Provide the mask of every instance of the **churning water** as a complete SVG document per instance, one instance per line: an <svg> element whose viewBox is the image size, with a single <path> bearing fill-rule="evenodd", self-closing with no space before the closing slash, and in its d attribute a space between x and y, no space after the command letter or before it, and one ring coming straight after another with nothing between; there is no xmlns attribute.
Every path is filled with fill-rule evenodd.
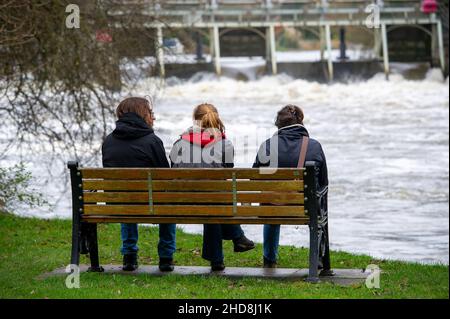
<svg viewBox="0 0 450 319"><path fill-rule="evenodd" d="M301 106L305 114L305 124L312 137L320 141L327 157L330 183L329 200L331 249L369 254L375 257L416 261L428 263L438 262L449 263L449 83L441 78L438 70L431 70L424 81L409 81L396 74L387 82L381 73L368 81L330 85L293 79L283 75L267 77L248 83L226 78L219 79L210 74L198 74L188 81L168 79L166 88L159 92L156 102L156 132L163 139L167 152L183 130L190 126L193 106L206 101L217 106L227 128L227 134L236 146L236 167L248 167L252 164L258 145L276 131L273 123L277 110L288 102ZM308 247L308 227L282 226L281 244ZM44 217L70 217L70 190L51 212L29 212ZM64 192L63 184L53 179L45 189L52 198ZM262 226L243 226L249 238L262 242ZM132 94L144 95L151 91L152 81L142 80ZM201 233L203 227L199 225L179 225L188 231ZM38 172L39 165L34 163L32 170Z"/></svg>

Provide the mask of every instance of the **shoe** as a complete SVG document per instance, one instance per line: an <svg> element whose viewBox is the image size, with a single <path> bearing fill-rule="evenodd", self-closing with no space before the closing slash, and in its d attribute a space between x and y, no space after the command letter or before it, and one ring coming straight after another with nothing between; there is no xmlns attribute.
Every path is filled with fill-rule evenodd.
<svg viewBox="0 0 450 319"><path fill-rule="evenodd" d="M255 248L255 246L254 242L245 237L245 235L242 235L242 236L236 239L233 239L234 247L234 252L244 252Z"/></svg>
<svg viewBox="0 0 450 319"><path fill-rule="evenodd" d="M138 269L138 256L136 253L132 253L130 254L125 254L123 257L123 265L122 269L125 271L136 271L134 270Z"/></svg>
<svg viewBox="0 0 450 319"><path fill-rule="evenodd" d="M277 262L274 262L270 261L264 257L263 260L263 268L277 268Z"/></svg>
<svg viewBox="0 0 450 319"><path fill-rule="evenodd" d="M160 258L159 265L159 270L163 272L170 272L174 270L174 266L173 259L171 258Z"/></svg>
<svg viewBox="0 0 450 319"><path fill-rule="evenodd" d="M223 262L217 262L219 263L213 262L211 262L211 270L214 271L223 271L225 268L225 266Z"/></svg>

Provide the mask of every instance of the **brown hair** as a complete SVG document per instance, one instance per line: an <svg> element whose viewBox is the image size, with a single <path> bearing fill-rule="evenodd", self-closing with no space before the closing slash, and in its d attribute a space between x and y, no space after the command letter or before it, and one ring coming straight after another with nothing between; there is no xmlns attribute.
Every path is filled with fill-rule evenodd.
<svg viewBox="0 0 450 319"><path fill-rule="evenodd" d="M151 125L151 118L153 114L151 102L145 98L137 97L130 97L123 100L118 106L116 110L116 114L119 119L124 116L124 114L131 112L138 114L141 118L145 120L147 124Z"/></svg>
<svg viewBox="0 0 450 319"><path fill-rule="evenodd" d="M196 121L198 121L200 126L205 129L217 129L223 134L225 130L225 127L219 116L217 108L211 104L204 103L197 106L194 110L193 116Z"/></svg>
<svg viewBox="0 0 450 319"><path fill-rule="evenodd" d="M303 124L304 114L301 108L297 106L293 105L287 105L284 107L278 112L275 124L279 129L283 127L284 127L297 124Z"/></svg>

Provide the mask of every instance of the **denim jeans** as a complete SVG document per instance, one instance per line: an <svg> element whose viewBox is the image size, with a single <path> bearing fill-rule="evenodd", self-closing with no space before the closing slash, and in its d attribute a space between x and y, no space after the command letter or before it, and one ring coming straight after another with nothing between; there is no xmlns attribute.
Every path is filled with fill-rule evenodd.
<svg viewBox="0 0 450 319"><path fill-rule="evenodd" d="M159 258L172 258L176 248L176 224L159 224L159 235L158 252ZM138 224L121 224L121 233L122 243L121 252L123 255L133 253L137 253L139 249L137 245L138 239Z"/></svg>
<svg viewBox="0 0 450 319"><path fill-rule="evenodd" d="M203 244L202 257L203 258L211 262L218 263L223 262L224 257L222 247L222 240L229 240L236 239L242 236L244 233L240 225L216 224L204 224L203 240Z"/></svg>
<svg viewBox="0 0 450 319"><path fill-rule="evenodd" d="M263 238L263 254L266 259L271 262L276 262L277 260L279 243L280 233L280 225L268 225L264 225Z"/></svg>

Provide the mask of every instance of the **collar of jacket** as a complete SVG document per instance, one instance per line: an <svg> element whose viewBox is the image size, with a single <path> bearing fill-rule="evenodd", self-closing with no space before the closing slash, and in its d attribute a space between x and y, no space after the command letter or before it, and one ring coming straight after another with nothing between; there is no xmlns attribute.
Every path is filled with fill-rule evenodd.
<svg viewBox="0 0 450 319"><path fill-rule="evenodd" d="M112 134L115 137L121 139L134 139L138 138L154 133L153 129L146 123L144 119L137 114L132 112L130 112L123 115L120 119L116 121L116 127Z"/></svg>
<svg viewBox="0 0 450 319"><path fill-rule="evenodd" d="M181 139L190 142L191 144L195 144L201 146L202 148L206 146L211 145L222 140L226 139L226 137L225 133L221 133L220 135L211 135L209 132L202 129L198 126L194 125L181 135Z"/></svg>
<svg viewBox="0 0 450 319"><path fill-rule="evenodd" d="M279 135L297 135L308 136L309 138L309 134L306 128L301 124L293 124L295 125L291 125L280 128L277 132L275 132L274 136Z"/></svg>

